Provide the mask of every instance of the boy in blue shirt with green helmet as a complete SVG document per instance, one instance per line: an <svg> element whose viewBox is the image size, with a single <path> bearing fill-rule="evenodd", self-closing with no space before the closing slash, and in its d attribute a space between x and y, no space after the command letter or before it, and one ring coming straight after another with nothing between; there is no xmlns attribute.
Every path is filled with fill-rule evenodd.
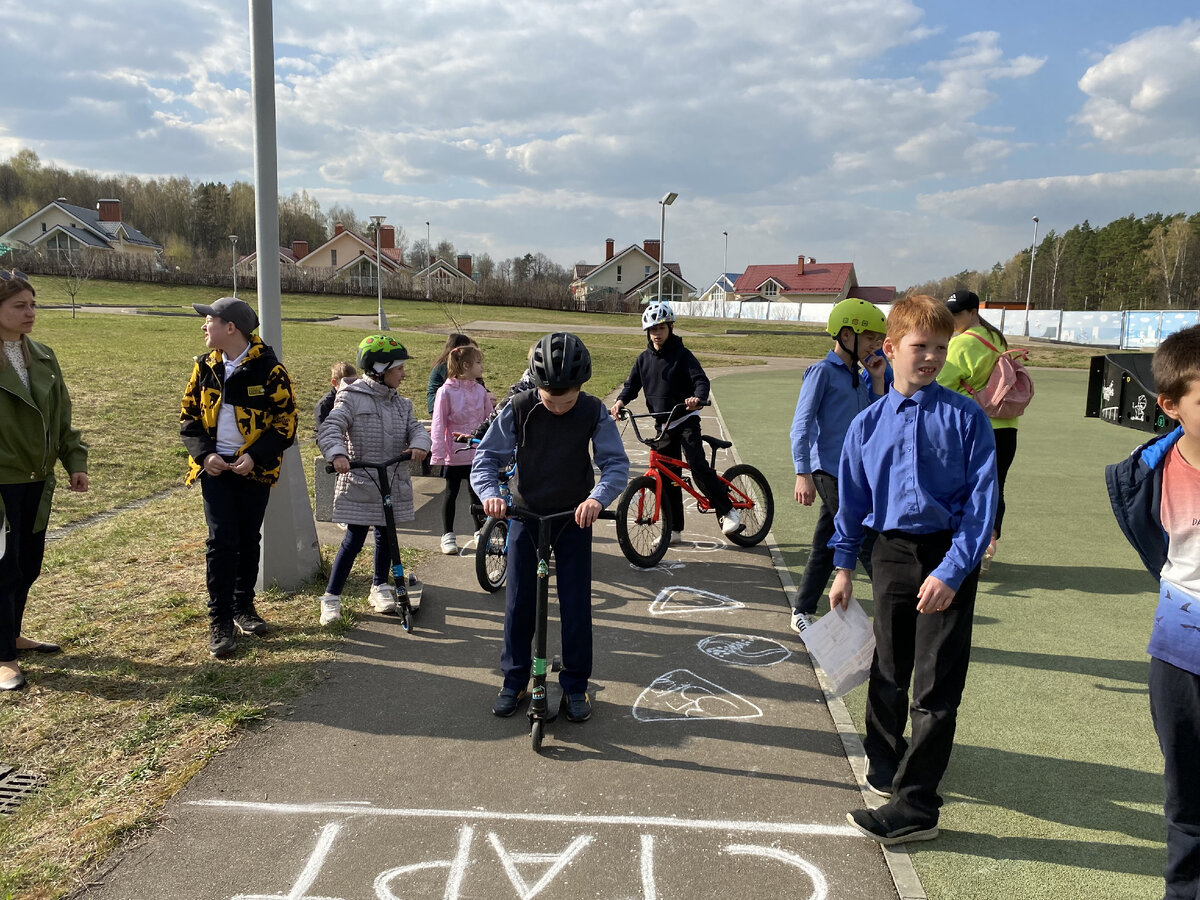
<svg viewBox="0 0 1200 900"><path fill-rule="evenodd" d="M833 552L828 545L834 533L834 517L838 510L837 474L845 436L853 417L885 394L886 359L878 353L884 340L886 324L882 310L863 299L846 299L833 306L826 328L836 344L826 357L805 370L790 432L791 451L796 477L794 500L808 507L819 496L821 504L809 558L792 605L791 628L798 634L809 626L834 568ZM874 533L865 533L859 557L867 574L871 574L870 554Z"/></svg>

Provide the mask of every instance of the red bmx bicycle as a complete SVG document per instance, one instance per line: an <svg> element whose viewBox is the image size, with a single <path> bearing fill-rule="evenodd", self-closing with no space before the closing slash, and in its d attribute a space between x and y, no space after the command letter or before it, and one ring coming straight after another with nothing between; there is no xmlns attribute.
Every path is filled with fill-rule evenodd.
<svg viewBox="0 0 1200 900"><path fill-rule="evenodd" d="M633 564L643 568L654 567L664 557L669 544L673 525L669 505L663 502L664 484L669 481L694 498L697 510L702 513L713 513L712 505L704 494L692 486L687 462L660 453L672 439L661 427L662 414L632 414L623 409L620 418L632 423L637 440L649 447L649 466L645 474L632 479L618 500L616 511L616 526L618 542L624 555ZM727 537L735 544L745 547L757 545L768 533L773 520L773 495L765 476L756 468L747 464L736 464L717 476L727 490L734 507L739 513L744 529ZM732 442L705 435L701 438L711 449L710 465L715 469L717 451L731 447ZM637 421L647 418L657 421L654 437L642 437ZM671 422L684 407L678 405L665 420Z"/></svg>

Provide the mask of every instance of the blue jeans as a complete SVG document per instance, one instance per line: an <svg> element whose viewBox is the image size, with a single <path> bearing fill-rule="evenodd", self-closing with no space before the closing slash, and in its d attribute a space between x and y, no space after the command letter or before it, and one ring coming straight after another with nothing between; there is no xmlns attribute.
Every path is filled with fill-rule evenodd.
<svg viewBox="0 0 1200 900"><path fill-rule="evenodd" d="M348 525L332 566L326 590L329 594L340 596L351 572L353 564L364 545L368 531L375 527L375 541L373 585L387 584L391 568L391 551L384 527L365 525Z"/></svg>
<svg viewBox="0 0 1200 900"><path fill-rule="evenodd" d="M554 575L559 605L563 667L558 680L565 694L585 693L592 670L591 580L592 576L591 529L579 529L573 519L554 523L551 541L554 557ZM522 690L529 681L532 664L532 649L536 620L537 560L537 524L514 518L509 520L508 557L504 643L501 659L504 687Z"/></svg>

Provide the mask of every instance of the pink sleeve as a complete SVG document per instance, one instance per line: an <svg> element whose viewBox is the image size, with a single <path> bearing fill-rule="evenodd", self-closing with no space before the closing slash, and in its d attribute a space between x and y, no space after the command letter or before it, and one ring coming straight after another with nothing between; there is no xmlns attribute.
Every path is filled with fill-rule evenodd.
<svg viewBox="0 0 1200 900"><path fill-rule="evenodd" d="M432 448L431 453L431 462L435 464L442 464L446 462L447 450L446 424L448 412L447 408L446 393L443 387L439 388L435 396L433 416L431 427Z"/></svg>

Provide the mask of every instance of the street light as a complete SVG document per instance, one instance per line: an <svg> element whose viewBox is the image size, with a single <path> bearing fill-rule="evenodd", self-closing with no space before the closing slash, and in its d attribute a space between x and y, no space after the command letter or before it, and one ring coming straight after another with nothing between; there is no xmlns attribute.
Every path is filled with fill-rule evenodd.
<svg viewBox="0 0 1200 900"><path fill-rule="evenodd" d="M235 233L228 236L232 246L233 256L233 297L237 298L237 273L236 269L237 263L237 255L236 246L238 237Z"/></svg>
<svg viewBox="0 0 1200 900"><path fill-rule="evenodd" d="M1030 273L1028 283L1023 332L1023 336L1027 338L1029 335L1029 315L1031 299L1031 292L1033 276L1033 267L1036 250L1036 243L1039 217L1035 215L1032 218L1034 225L1034 230L1033 243L1031 247Z"/></svg>
<svg viewBox="0 0 1200 900"><path fill-rule="evenodd" d="M727 260L728 254L728 231L724 231L723 234L725 238L725 247L721 277L722 281L726 281L726 274L728 270ZM723 295L727 290L723 285L722 290Z"/></svg>
<svg viewBox="0 0 1200 900"><path fill-rule="evenodd" d="M426 221L427 231L427 255L430 259L429 266L432 266L433 259L430 232L430 222ZM428 273L426 279L426 295L428 301L431 297L431 277L432 273Z"/></svg>
<svg viewBox="0 0 1200 900"><path fill-rule="evenodd" d="M660 201L660 237L659 246L657 299L662 302L663 280L663 262L665 246L665 209L677 199L678 194L674 192L667 192Z"/></svg>
<svg viewBox="0 0 1200 900"><path fill-rule="evenodd" d="M370 217L375 233L375 239L377 275L378 317L378 326L380 331L385 331L389 329L382 302L382 268L380 242L380 233L382 224L385 220L385 216L375 215Z"/></svg>

